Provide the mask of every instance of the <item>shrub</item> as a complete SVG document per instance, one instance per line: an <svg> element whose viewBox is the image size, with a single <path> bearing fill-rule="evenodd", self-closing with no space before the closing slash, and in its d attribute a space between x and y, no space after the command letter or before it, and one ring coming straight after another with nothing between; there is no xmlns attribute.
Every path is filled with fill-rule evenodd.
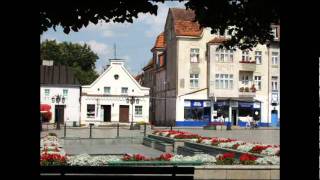
<svg viewBox="0 0 320 180"><path fill-rule="evenodd" d="M241 92L244 92L244 87L242 87L238 90Z"/></svg>
<svg viewBox="0 0 320 180"><path fill-rule="evenodd" d="M249 88L247 86L245 89L245 92L249 92Z"/></svg>

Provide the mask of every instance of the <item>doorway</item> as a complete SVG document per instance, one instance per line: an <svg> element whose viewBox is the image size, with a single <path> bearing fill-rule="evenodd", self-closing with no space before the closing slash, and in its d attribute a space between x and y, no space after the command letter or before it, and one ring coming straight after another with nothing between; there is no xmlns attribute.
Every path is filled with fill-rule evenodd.
<svg viewBox="0 0 320 180"><path fill-rule="evenodd" d="M111 122L111 105L102 105L103 113L103 121L106 122Z"/></svg>
<svg viewBox="0 0 320 180"><path fill-rule="evenodd" d="M60 123L60 124L64 124L64 111L65 105L55 105L55 122L56 124L58 120Z"/></svg>
<svg viewBox="0 0 320 180"><path fill-rule="evenodd" d="M236 126L237 124L237 109L232 109L232 122L233 126Z"/></svg>
<svg viewBox="0 0 320 180"><path fill-rule="evenodd" d="M276 110L272 110L271 115L271 125L272 127L276 127L278 124L278 111Z"/></svg>
<svg viewBox="0 0 320 180"><path fill-rule="evenodd" d="M119 122L123 122L128 123L129 121L129 106L127 105L120 105L119 112Z"/></svg>

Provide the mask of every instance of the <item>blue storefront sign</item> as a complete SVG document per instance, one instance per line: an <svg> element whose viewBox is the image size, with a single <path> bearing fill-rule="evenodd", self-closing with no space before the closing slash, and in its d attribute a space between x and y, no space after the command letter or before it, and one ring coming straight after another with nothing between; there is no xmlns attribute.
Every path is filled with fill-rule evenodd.
<svg viewBox="0 0 320 180"><path fill-rule="evenodd" d="M191 107L203 107L203 101L191 101Z"/></svg>
<svg viewBox="0 0 320 180"><path fill-rule="evenodd" d="M238 106L242 108L253 108L253 103L249 102L238 102Z"/></svg>

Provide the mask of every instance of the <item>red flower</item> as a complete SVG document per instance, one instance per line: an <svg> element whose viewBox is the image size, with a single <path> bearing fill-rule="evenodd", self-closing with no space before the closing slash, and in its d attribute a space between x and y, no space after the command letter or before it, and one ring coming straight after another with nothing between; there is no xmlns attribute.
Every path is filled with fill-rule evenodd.
<svg viewBox="0 0 320 180"><path fill-rule="evenodd" d="M240 156L240 161L255 161L257 158L258 157L248 154L249 153L245 153Z"/></svg>
<svg viewBox="0 0 320 180"><path fill-rule="evenodd" d="M157 158L157 160L159 160L162 161L160 160L169 161L173 156L173 154L169 153L163 153L165 154L161 154L160 157Z"/></svg>
<svg viewBox="0 0 320 180"><path fill-rule="evenodd" d="M270 147L273 147L270 145L265 146L259 145L257 145L253 147L249 152L256 153L260 154L262 151Z"/></svg>
<svg viewBox="0 0 320 180"><path fill-rule="evenodd" d="M245 165L254 164L255 164L255 159L256 161L257 157L249 154L247 153L245 153L241 155L239 159L240 159L240 163Z"/></svg>

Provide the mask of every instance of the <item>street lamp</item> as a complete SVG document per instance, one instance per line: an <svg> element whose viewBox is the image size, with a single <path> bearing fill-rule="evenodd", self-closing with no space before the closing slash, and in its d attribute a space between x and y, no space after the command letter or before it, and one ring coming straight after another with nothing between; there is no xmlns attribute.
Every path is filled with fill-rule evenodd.
<svg viewBox="0 0 320 180"><path fill-rule="evenodd" d="M134 103L138 104L139 103L139 99L138 99L133 96L129 97L126 99L127 104L128 102L129 104L129 101L132 107L132 117L130 126L130 130L133 130L133 112L134 114L133 109L133 105Z"/></svg>
<svg viewBox="0 0 320 180"><path fill-rule="evenodd" d="M64 97L61 95L55 95L57 96L50 98L52 99L52 103L56 103L55 102L59 105L60 101L61 101L63 105L65 102L65 97ZM55 128L59 130L60 128L60 123L58 118L56 124L57 122L57 128ZM58 115L59 110L57 113Z"/></svg>

